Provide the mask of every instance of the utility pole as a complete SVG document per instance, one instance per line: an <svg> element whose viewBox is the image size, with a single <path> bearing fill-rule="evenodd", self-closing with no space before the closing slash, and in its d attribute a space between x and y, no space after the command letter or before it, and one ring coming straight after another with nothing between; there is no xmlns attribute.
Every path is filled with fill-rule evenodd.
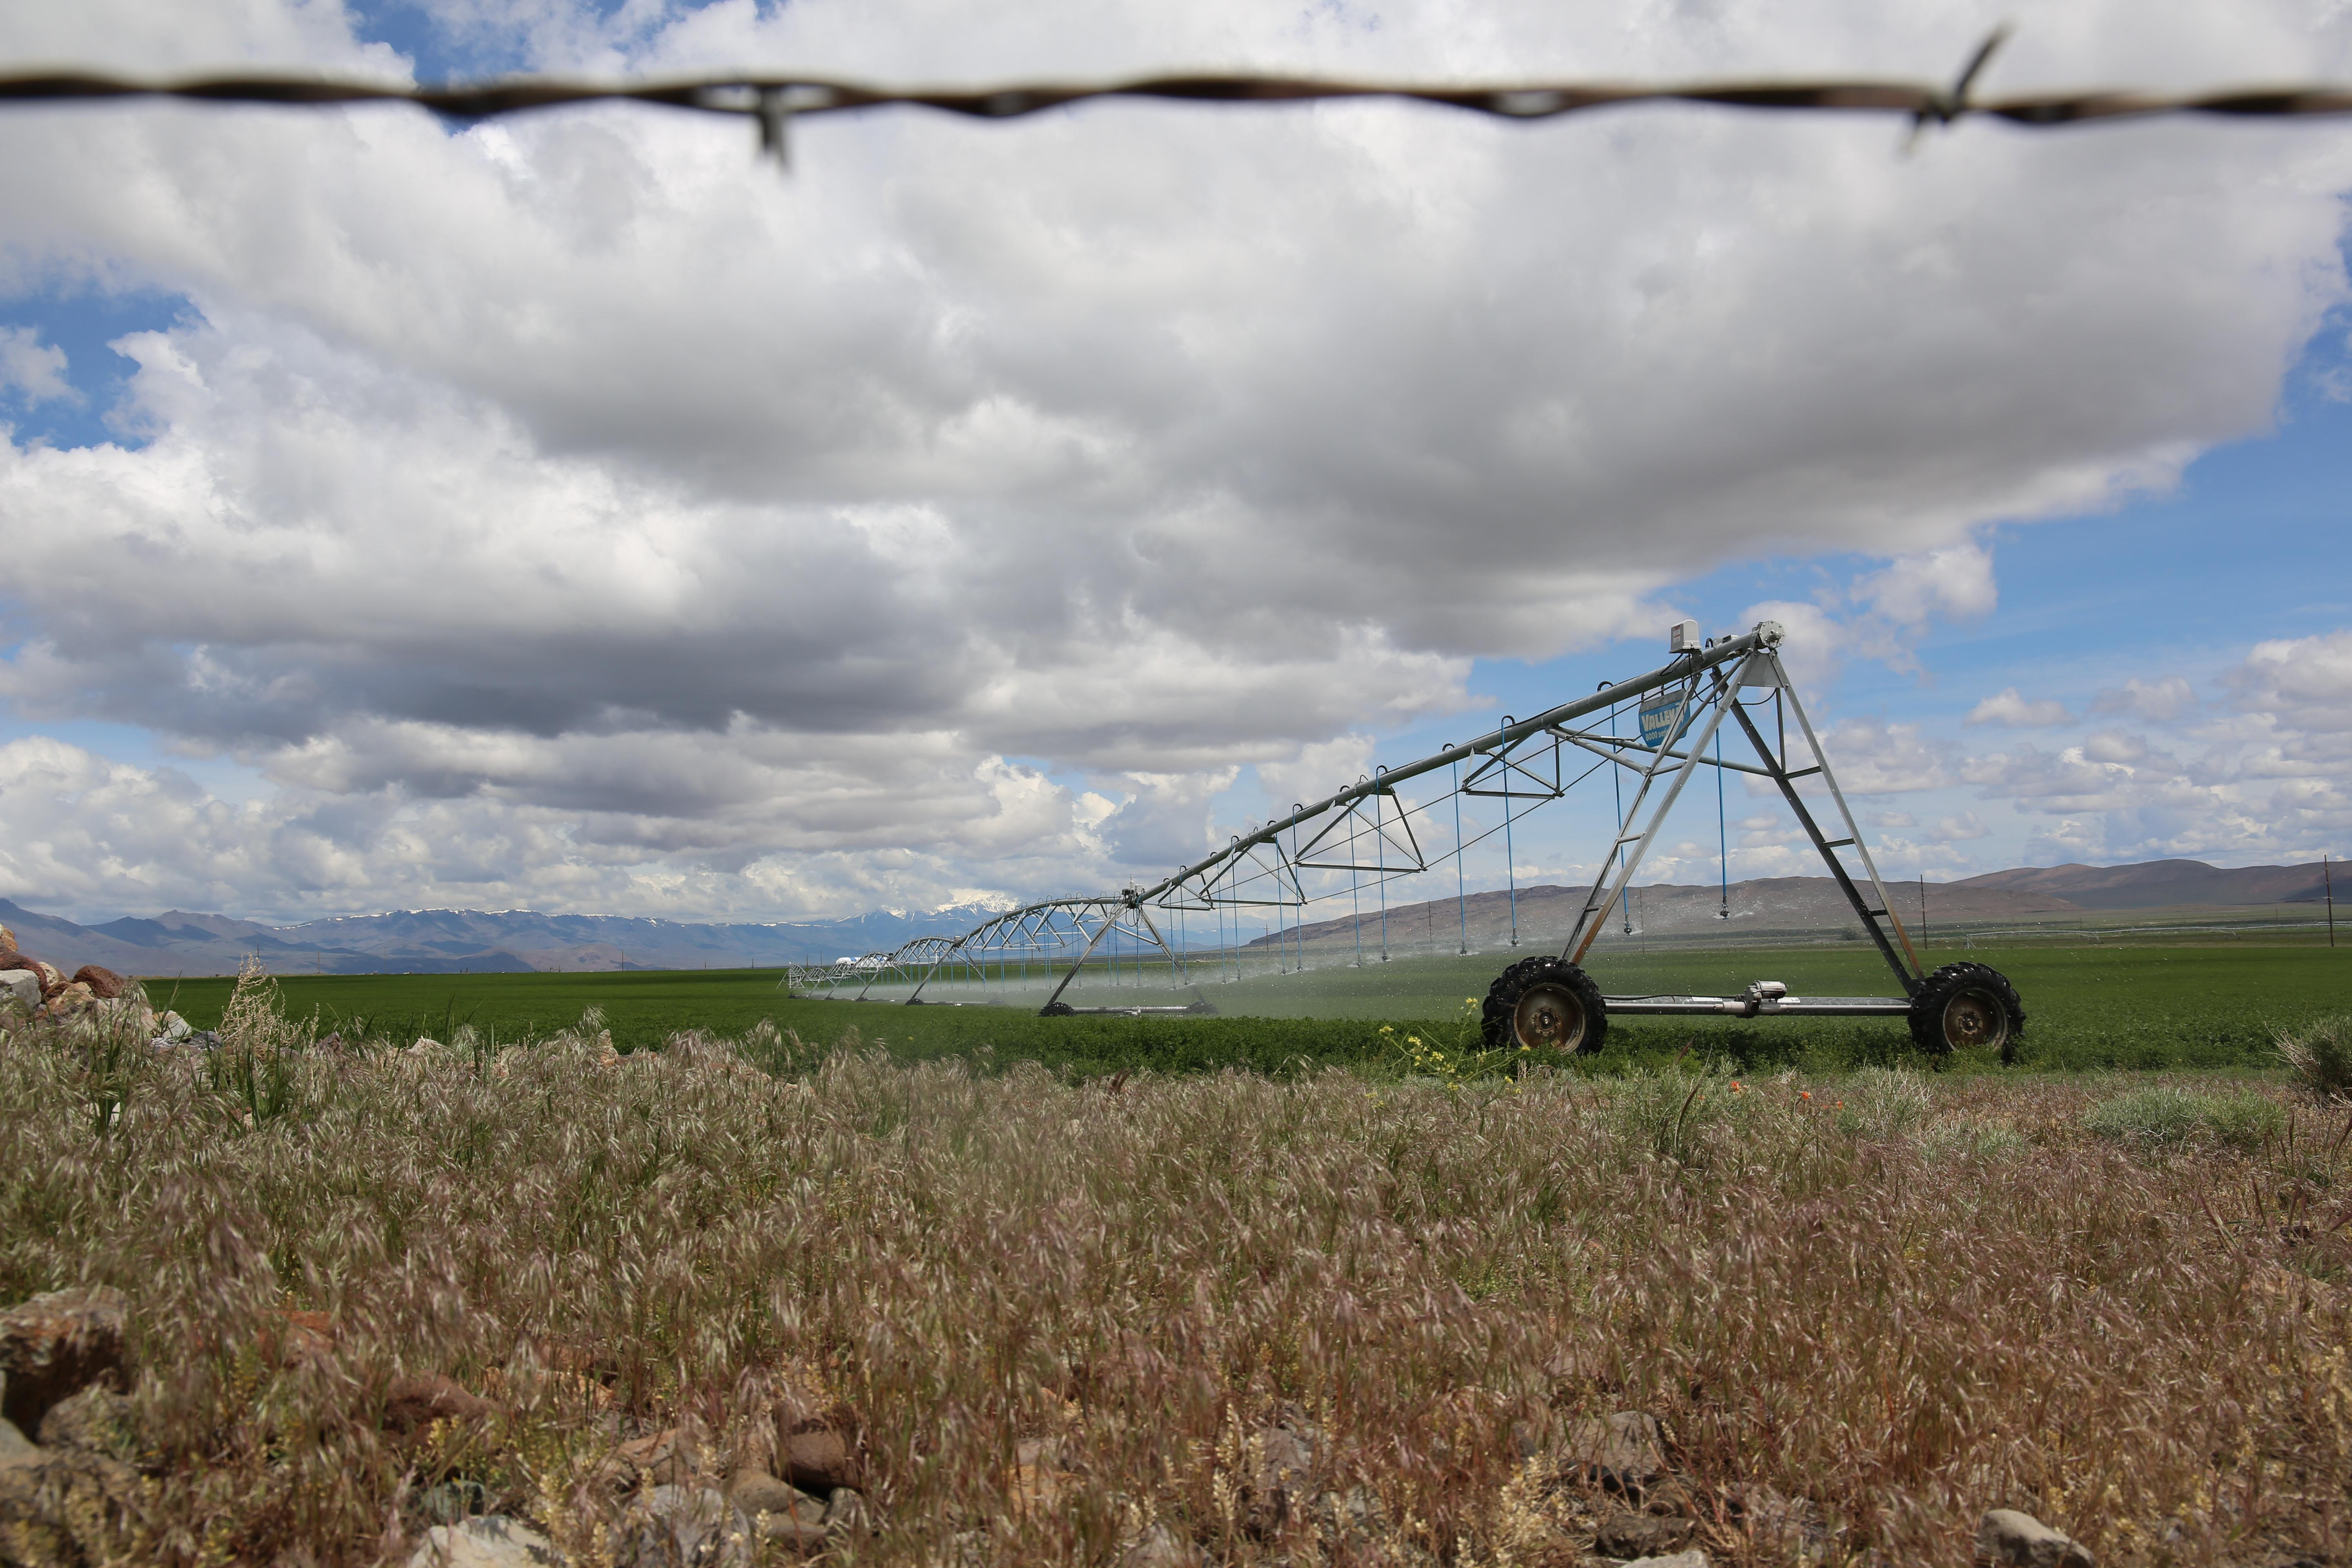
<svg viewBox="0 0 2352 1568"><path fill-rule="evenodd" d="M2323 851L2323 874L2328 939L2328 945L2331 950L2336 946L2335 927L2333 914L2332 885L2332 872L2327 853Z"/></svg>
<svg viewBox="0 0 2352 1568"><path fill-rule="evenodd" d="M1920 928L1922 947L1927 945L1928 928L1927 889L1923 868L1919 875L1920 904Z"/></svg>

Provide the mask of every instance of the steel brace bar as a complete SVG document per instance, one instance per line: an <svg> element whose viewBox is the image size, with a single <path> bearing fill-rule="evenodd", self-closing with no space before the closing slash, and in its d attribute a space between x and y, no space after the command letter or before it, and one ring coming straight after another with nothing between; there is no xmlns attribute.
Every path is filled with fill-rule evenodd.
<svg viewBox="0 0 2352 1568"><path fill-rule="evenodd" d="M1827 756L1776 657L1769 655L1781 700L1797 717L1801 732L1812 754L1812 766L1791 773L1737 699L1737 682L1722 695L1836 883L1908 995L1916 994L1924 980L1924 971L1899 921L1854 819L1829 766ZM1826 784L1847 831L1845 842L1857 849L1879 903L1874 910L1836 854L1837 846L1828 839L1796 788L1796 778L1818 774ZM1893 926L1903 951L1899 955L1880 922L1881 915Z"/></svg>

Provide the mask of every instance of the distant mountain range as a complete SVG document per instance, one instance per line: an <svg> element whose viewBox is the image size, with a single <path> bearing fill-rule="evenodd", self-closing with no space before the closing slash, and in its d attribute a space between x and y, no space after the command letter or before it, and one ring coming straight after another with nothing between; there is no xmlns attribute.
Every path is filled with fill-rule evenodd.
<svg viewBox="0 0 2352 1568"><path fill-rule="evenodd" d="M247 955L257 956L276 973L517 972L755 967L832 960L891 948L921 934L961 934L997 911L985 906L959 906L916 915L887 910L837 921L706 924L607 916L550 915L529 911L428 910L336 918L280 928L220 915L172 911L149 919L126 918L88 927L38 914L0 899L0 923L11 928L22 951L68 972L91 963L128 974L157 977L234 973Z"/></svg>
<svg viewBox="0 0 2352 1568"><path fill-rule="evenodd" d="M607 916L436 910L335 918L280 928L221 915L173 912L85 927L0 900L0 923L11 928L22 951L70 972L88 963L145 978L233 973L247 956L257 956L276 973L516 972L779 966L887 950L921 934L960 934L999 911L985 905L957 906L918 915L886 910L839 921L709 924ZM2221 868L2188 859L2116 867L2022 868L1926 887L1927 921L1984 921L2073 912L2314 903L2323 896L2319 864ZM1731 885L1729 925L1719 924L1720 889L1704 885L1653 885L1633 890L1634 925L1648 931L1810 930L1848 924L1852 915L1828 878L1759 879ZM1473 894L1461 910L1451 899L1389 908L1391 942L1407 946L1440 945L1467 920L1471 942L1483 947L1503 938L1514 916L1508 892ZM1516 916L1521 937L1566 932L1586 889L1544 885L1517 889ZM1350 917L1307 924L1307 942L1354 941L1358 922ZM1920 916L1917 882L1893 883L1897 914L1907 922ZM1364 931L1377 932L1378 911L1369 900Z"/></svg>
<svg viewBox="0 0 2352 1568"><path fill-rule="evenodd" d="M1951 882L1928 882L1924 889L1926 923L1979 923L2045 916L2137 910L2246 907L2318 902L2324 895L2322 865L2221 868L2194 860L2168 860L2101 868L2079 864L1996 872ZM1666 936L1710 930L1731 932L1821 930L1858 925L1836 884L1825 877L1759 879L1730 884L1727 919L1721 888L1708 885L1661 884L1632 889L1627 909L1613 912L1605 938L1619 934L1628 918L1637 931ZM1535 885L1507 891L1390 907L1385 914L1391 946L1427 947L1466 933L1470 944L1486 948L1505 940L1515 925L1521 939L1567 936L1589 888ZM1292 941L1353 943L1360 931L1378 941L1379 913L1368 898L1362 920L1353 914L1253 939L1249 946ZM1922 889L1913 879L1889 883L1896 916L1909 925L1922 919Z"/></svg>
<svg viewBox="0 0 2352 1568"><path fill-rule="evenodd" d="M2084 910L2106 910L2198 906L2233 907L2321 901L2324 892L2322 864L2221 868L2196 860L2165 860L2100 868L2078 864L1995 872L1953 883L1952 887L2053 896Z"/></svg>

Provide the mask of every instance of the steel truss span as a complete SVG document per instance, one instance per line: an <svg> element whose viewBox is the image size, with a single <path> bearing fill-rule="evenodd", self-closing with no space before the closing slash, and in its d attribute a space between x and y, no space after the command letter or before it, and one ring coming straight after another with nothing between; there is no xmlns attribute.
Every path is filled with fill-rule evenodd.
<svg viewBox="0 0 2352 1568"><path fill-rule="evenodd" d="M1487 839L1501 837L1510 902L1510 946L1519 946L1512 825L1604 770L1615 774L1617 828L1559 955L1521 958L1496 980L1484 1009L1488 1045L1571 1051L1600 1049L1610 1016L1906 1016L1918 1044L1931 1052L1989 1045L2011 1058L2024 1015L2007 980L1979 964L1925 969L1780 657L1783 628L1769 620L1742 634L1702 641L1691 621L1674 627L1666 664L1521 721L1507 718L1489 735L1374 774L1248 832L1157 882L1107 894L1045 900L1003 912L959 937L936 936L827 965L793 966L784 983L805 995L924 1004L934 983L975 981L1013 993L1046 989L1042 1014L1213 1012L1198 987L1239 976L1243 911L1273 918L1277 968L1306 962L1299 929L1310 906L1345 900L1357 916L1358 963L1364 962L1365 899L1378 902L1378 957L1389 956L1388 888L1453 867L1461 952L1470 952L1464 856ZM1797 996L1776 982L1759 982L1738 995L1603 995L1580 967L1688 784L1703 767L1771 780L1900 988L1885 996ZM1080 976L1118 982L1122 958L1137 990L1191 994L1183 1003L1077 1006L1064 998ZM1463 826L1464 801L1499 802L1474 834ZM1213 945L1187 932L1186 917L1214 923ZM1752 757L1725 756L1726 733Z"/></svg>

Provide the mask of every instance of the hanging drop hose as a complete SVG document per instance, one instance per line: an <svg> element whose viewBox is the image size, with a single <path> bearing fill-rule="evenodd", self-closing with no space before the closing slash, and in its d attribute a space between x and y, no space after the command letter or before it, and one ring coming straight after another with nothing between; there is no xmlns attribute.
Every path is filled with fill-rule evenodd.
<svg viewBox="0 0 2352 1568"><path fill-rule="evenodd" d="M1718 724L1714 737L1718 795L1719 858L1721 892L1718 919L1728 920L1727 869L1727 813L1726 804L1725 771L1721 762L1721 730ZM1738 701L1735 691L1729 700Z"/></svg>
<svg viewBox="0 0 2352 1568"><path fill-rule="evenodd" d="M1385 829L1383 798L1381 792L1376 791L1372 796L1375 808L1376 860L1381 935L1381 956L1383 963L1389 962L1388 940L1388 919L1385 898ZM1385 772L1384 768L1375 766L1375 778Z"/></svg>
<svg viewBox="0 0 2352 1568"><path fill-rule="evenodd" d="M1356 956L1355 966L1361 969L1363 961L1360 889L1360 873L1355 856L1360 817L1352 803L1348 813L1349 832L1348 849L1350 877L1351 907ZM1360 785L1367 782L1360 774L1357 782Z"/></svg>
<svg viewBox="0 0 2352 1568"><path fill-rule="evenodd" d="M1498 744L1496 754L1501 773L1506 847L1507 882L1509 891L1509 943L1514 949L1519 944L1517 919L1515 854L1513 846L1510 766L1508 759L1509 729L1514 718L1506 714L1498 730Z"/></svg>
<svg viewBox="0 0 2352 1568"><path fill-rule="evenodd" d="M1622 837L1625 816L1622 788L1622 769L1612 766L1611 773L1616 823L1616 833ZM1630 894L1630 889L1619 899L1624 935L1631 935ZM1621 707L1613 704L1610 710L1610 735L1612 744L1618 738L1617 729ZM1619 867L1623 867L1625 848L1621 841L1615 852ZM1607 689L1611 683L1603 679L1595 689Z"/></svg>
<svg viewBox="0 0 2352 1568"><path fill-rule="evenodd" d="M1462 840L1460 763L1458 760L1453 764L1452 773L1455 835L1454 857L1457 872L1457 907L1460 924L1460 953L1465 956L1468 951L1466 941L1466 887L1464 866L1465 857ZM1452 750L1452 743L1448 742L1443 749L1448 751Z"/></svg>

